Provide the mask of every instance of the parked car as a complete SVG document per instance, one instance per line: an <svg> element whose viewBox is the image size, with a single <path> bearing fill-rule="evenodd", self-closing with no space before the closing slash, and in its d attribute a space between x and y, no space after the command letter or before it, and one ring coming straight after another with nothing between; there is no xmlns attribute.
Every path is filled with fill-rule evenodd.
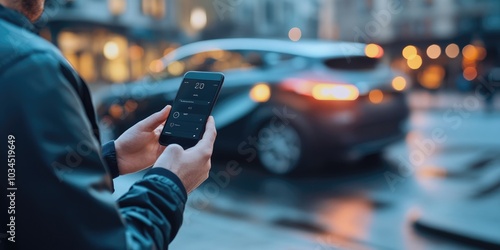
<svg viewBox="0 0 500 250"><path fill-rule="evenodd" d="M379 45L369 48L366 44L343 42L311 41L294 42L282 40L260 39L221 39L192 43L179 48L152 64L153 73L141 81L112 86L107 93L101 96L98 106L98 111L104 139L115 138L135 123L172 102L184 73L188 71L223 71L227 78L213 112L218 130L215 152L233 152L249 161L257 159L264 168L275 174L286 174L309 169L329 160L357 160L367 155L379 152L387 145L401 138L404 133L402 126L409 112L405 99L404 89L408 87L407 76L392 69L382 61L383 50Z"/></svg>

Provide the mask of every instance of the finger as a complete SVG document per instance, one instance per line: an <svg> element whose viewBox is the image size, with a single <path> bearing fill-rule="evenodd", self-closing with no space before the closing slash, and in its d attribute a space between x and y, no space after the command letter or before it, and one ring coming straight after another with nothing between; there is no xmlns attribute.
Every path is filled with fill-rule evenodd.
<svg viewBox="0 0 500 250"><path fill-rule="evenodd" d="M163 131L164 125L163 124L159 125L154 131L154 134L156 138L160 138L158 137L160 136L162 131Z"/></svg>
<svg viewBox="0 0 500 250"><path fill-rule="evenodd" d="M184 150L180 145L176 144L170 144L164 149L164 153L171 156L177 156L181 154Z"/></svg>
<svg viewBox="0 0 500 250"><path fill-rule="evenodd" d="M211 151L213 150L213 146L216 138L217 133L216 130L214 117L210 116L207 121L205 131L201 140L199 141L195 147L200 147Z"/></svg>
<svg viewBox="0 0 500 250"><path fill-rule="evenodd" d="M155 113L146 118L140 122L140 124L143 128L144 130L148 131L152 131L165 122L169 114L171 109L170 105L165 106L162 110Z"/></svg>

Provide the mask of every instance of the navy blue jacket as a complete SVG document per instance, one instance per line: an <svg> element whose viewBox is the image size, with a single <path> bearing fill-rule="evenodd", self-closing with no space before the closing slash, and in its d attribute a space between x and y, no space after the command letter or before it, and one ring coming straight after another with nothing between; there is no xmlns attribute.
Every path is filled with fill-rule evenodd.
<svg viewBox="0 0 500 250"><path fill-rule="evenodd" d="M112 197L111 179L118 175L114 143L110 142L101 148L95 114L87 86L54 46L32 32L33 26L23 15L0 5L0 173L1 192L0 221L0 245L12 249L161 249L167 249L181 225L187 194L178 177L166 169L155 168L151 170L124 195L116 201Z"/></svg>

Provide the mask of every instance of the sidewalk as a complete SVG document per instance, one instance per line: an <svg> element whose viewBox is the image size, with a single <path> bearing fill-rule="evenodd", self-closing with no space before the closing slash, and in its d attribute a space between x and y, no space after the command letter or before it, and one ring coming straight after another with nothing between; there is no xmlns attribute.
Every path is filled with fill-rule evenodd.
<svg viewBox="0 0 500 250"><path fill-rule="evenodd" d="M190 215L181 228L176 238L169 247L172 249L206 249L231 250L235 249L246 250L256 249L267 250L282 249L293 250L306 249L317 250L338 249L320 242L316 243L305 234L279 227L267 225L257 222L237 219L212 213L187 206L185 213Z"/></svg>
<svg viewBox="0 0 500 250"><path fill-rule="evenodd" d="M269 224L259 220L254 220L246 218L235 218L231 216L225 216L209 210L194 209L191 199L187 203L185 212L183 225L169 248L182 250L203 249L231 250L235 249L248 250L258 249L265 250L285 249L290 250L299 250L303 249L318 250L331 250L338 249L333 246L334 241L328 239L324 240L299 231ZM114 180L115 190L113 195L116 199L126 192L134 182L142 178L144 171L119 177Z"/></svg>

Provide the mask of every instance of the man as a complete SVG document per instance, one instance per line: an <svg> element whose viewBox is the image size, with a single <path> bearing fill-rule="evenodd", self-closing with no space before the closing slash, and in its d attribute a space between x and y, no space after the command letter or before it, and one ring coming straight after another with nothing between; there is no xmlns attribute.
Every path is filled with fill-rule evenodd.
<svg viewBox="0 0 500 250"><path fill-rule="evenodd" d="M184 151L179 145L171 145L166 148L158 144L159 132L170 111L168 106L132 127L115 141L105 144L101 151L95 117L87 87L54 46L32 33L32 22L39 18L43 10L44 0L0 0L0 124L0 149L2 189L0 245L17 249L166 249L175 236L181 224L187 194L201 184L208 176L213 145L216 135L213 118L209 119L202 140L193 148ZM155 166L123 196L117 202L111 198L112 185L111 177L139 171L151 165Z"/></svg>

